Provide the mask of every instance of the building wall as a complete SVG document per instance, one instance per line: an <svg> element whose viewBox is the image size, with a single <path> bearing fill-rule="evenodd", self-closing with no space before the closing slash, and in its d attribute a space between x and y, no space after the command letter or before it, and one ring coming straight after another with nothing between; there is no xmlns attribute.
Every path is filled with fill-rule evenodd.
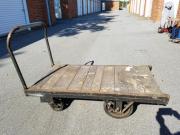
<svg viewBox="0 0 180 135"><path fill-rule="evenodd" d="M69 19L77 16L77 1L75 0L63 0L59 1L61 2L62 16L63 19Z"/></svg>
<svg viewBox="0 0 180 135"><path fill-rule="evenodd" d="M27 0L28 10L30 22L40 21L44 21L44 22L48 23L48 18L46 8L45 1L43 0Z"/></svg>
<svg viewBox="0 0 180 135"><path fill-rule="evenodd" d="M177 14L176 18L180 20L180 4L179 2L178 11L177 9Z"/></svg>
<svg viewBox="0 0 180 135"><path fill-rule="evenodd" d="M177 14L179 7L180 9L179 4L180 6L180 0L175 0L173 1L174 3L175 8L174 6L175 11L174 13L175 19Z"/></svg>
<svg viewBox="0 0 180 135"><path fill-rule="evenodd" d="M54 6L54 0L50 0L50 4L49 2L50 6L50 11L52 24L56 23L55 9Z"/></svg>
<svg viewBox="0 0 180 135"><path fill-rule="evenodd" d="M46 22L44 23L48 24L48 14L46 5L45 0L27 0L28 9L29 17L30 22L41 21ZM54 0L50 0L50 12L52 24L56 22L54 7Z"/></svg>
<svg viewBox="0 0 180 135"><path fill-rule="evenodd" d="M154 21L160 21L162 14L163 7L164 3L164 0L153 0L152 10L151 19Z"/></svg>
<svg viewBox="0 0 180 135"><path fill-rule="evenodd" d="M120 4L119 1L105 1L105 10L109 11L114 10L119 10L120 5L118 4Z"/></svg>

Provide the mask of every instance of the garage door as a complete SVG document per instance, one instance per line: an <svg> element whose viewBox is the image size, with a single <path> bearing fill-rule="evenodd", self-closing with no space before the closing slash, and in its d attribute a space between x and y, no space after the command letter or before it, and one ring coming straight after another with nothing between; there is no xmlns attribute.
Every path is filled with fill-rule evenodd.
<svg viewBox="0 0 180 135"><path fill-rule="evenodd" d="M87 0L83 0L84 9L83 7L84 11L84 15L87 15Z"/></svg>
<svg viewBox="0 0 180 135"><path fill-rule="evenodd" d="M82 4L82 0L77 0L77 6L78 16L82 16L82 11L83 5Z"/></svg>
<svg viewBox="0 0 180 135"><path fill-rule="evenodd" d="M23 3L27 1L25 0L0 0L0 35L3 35L8 33L11 29L17 25L20 25L29 23L29 20L27 16L28 16L27 12L27 8L26 3Z"/></svg>

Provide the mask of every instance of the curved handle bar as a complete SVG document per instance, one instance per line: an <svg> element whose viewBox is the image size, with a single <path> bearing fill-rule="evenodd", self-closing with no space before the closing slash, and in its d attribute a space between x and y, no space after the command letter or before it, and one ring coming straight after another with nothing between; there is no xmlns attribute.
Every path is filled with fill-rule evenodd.
<svg viewBox="0 0 180 135"><path fill-rule="evenodd" d="M35 23L31 23L27 25L18 26L11 30L8 35L7 38L7 49L14 65L19 77L21 82L24 89L28 89L28 88L25 81L21 71L14 55L12 48L11 43L13 36L14 33L27 30L30 28L38 27L42 27L44 31L44 36L46 43L50 59L51 63L51 66L54 66L54 63L51 51L49 44L47 32L47 25L43 22L33 22Z"/></svg>
<svg viewBox="0 0 180 135"><path fill-rule="evenodd" d="M84 64L85 65L89 65L87 64L94 65L94 60L90 61L89 61Z"/></svg>

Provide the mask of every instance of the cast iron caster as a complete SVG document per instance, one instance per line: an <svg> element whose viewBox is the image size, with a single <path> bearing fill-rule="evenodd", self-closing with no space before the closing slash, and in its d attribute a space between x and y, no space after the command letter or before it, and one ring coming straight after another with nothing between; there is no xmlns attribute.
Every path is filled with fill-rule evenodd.
<svg viewBox="0 0 180 135"><path fill-rule="evenodd" d="M63 111L64 109L64 103L62 99L60 98L52 98L52 99L49 103L50 107L55 111Z"/></svg>
<svg viewBox="0 0 180 135"><path fill-rule="evenodd" d="M120 119L128 117L133 113L134 107L134 102L129 102L113 101L105 101L104 104L104 109L106 113L110 116L114 118Z"/></svg>

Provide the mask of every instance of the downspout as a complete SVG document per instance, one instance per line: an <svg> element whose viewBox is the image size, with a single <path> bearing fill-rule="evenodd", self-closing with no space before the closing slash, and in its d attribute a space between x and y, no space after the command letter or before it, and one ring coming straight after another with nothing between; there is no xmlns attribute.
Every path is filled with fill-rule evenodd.
<svg viewBox="0 0 180 135"><path fill-rule="evenodd" d="M45 0L47 11L48 21L48 25L51 26L52 26L51 16L50 11L50 5L49 0Z"/></svg>
<svg viewBox="0 0 180 135"><path fill-rule="evenodd" d="M27 5L28 7L26 0L22 0L23 6L23 14L24 12L25 20L26 24L29 24L30 23L28 10Z"/></svg>

